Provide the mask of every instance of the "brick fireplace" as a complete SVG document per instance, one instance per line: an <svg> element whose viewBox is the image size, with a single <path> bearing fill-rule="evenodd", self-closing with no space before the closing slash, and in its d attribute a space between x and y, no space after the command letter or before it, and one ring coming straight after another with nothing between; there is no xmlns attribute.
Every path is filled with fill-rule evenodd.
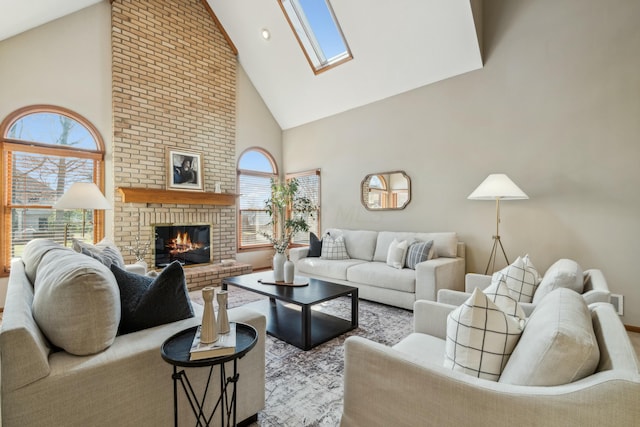
<svg viewBox="0 0 640 427"><path fill-rule="evenodd" d="M174 149L202 153L204 192L213 192L219 182L224 192L235 193L236 173L235 160L236 56L200 0L130 1L112 0L113 149L114 187L126 187L167 190L167 150ZM210 224L214 230L212 242L212 262L234 257L236 252L236 212L234 206L188 203L157 202L152 196L146 202L124 203L121 195L116 193L114 211L114 237L121 247L133 245L137 235L143 241L154 242L152 224ZM148 253L146 263L153 265L153 253ZM133 256L123 251L129 262L134 260Z"/></svg>

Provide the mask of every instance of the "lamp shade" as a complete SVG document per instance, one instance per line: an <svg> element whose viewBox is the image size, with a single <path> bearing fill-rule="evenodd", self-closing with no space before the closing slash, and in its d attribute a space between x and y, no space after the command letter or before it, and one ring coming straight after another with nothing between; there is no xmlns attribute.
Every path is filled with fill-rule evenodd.
<svg viewBox="0 0 640 427"><path fill-rule="evenodd" d="M469 200L512 200L527 199L529 198L506 174L490 174L468 197Z"/></svg>
<svg viewBox="0 0 640 427"><path fill-rule="evenodd" d="M77 182L73 184L53 206L54 209L75 209L108 210L112 209L110 204L96 184L87 182Z"/></svg>

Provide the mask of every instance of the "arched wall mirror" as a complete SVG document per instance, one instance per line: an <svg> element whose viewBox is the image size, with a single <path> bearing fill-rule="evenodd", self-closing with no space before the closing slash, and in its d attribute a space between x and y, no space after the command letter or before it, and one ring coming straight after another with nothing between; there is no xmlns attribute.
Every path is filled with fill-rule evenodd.
<svg viewBox="0 0 640 427"><path fill-rule="evenodd" d="M398 210L403 209L407 206L411 199L411 184L409 176L403 171L393 171L370 174L365 177L361 184L361 201L365 208L369 210Z"/></svg>

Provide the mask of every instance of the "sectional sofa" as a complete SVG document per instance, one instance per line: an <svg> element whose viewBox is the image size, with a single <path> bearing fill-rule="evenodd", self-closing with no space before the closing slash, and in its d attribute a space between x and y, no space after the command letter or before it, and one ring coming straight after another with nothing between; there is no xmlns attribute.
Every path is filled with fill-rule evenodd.
<svg viewBox="0 0 640 427"><path fill-rule="evenodd" d="M359 297L365 299L412 310L415 301L421 299L435 301L439 289L464 290L465 262L465 244L459 241L456 232L436 232L432 233L356 230L330 228L325 231L325 236L341 237L346 247L348 259L335 260L309 256L309 248L305 247L290 248L289 258L295 263L296 274L348 285L355 286L359 289ZM387 263L390 247L394 241L399 242L433 242L434 253L435 257L416 264L412 269L404 265L395 267Z"/></svg>

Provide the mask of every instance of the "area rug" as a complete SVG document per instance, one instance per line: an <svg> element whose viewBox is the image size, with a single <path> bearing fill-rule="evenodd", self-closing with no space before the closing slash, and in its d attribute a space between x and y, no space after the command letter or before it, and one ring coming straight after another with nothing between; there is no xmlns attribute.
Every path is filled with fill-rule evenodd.
<svg viewBox="0 0 640 427"><path fill-rule="evenodd" d="M339 425L343 402L344 342L347 337L354 335L361 336L386 345L393 345L412 332L413 312L360 299L359 308L359 327L308 351L304 351L268 335L266 339L266 400L265 409L258 414L258 421L251 426L271 427L292 426L334 427ZM351 303L349 298L343 297L320 304L313 308L350 320ZM229 286L228 308L240 306L266 297L241 289ZM191 297L197 302L202 303L200 291L191 292Z"/></svg>

